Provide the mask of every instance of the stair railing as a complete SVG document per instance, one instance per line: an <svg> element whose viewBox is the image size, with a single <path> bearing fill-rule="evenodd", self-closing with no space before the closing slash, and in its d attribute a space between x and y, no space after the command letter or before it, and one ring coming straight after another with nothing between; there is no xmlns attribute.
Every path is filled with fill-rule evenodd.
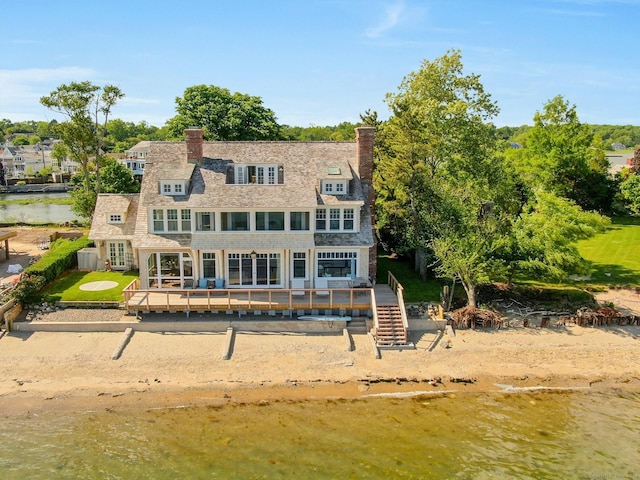
<svg viewBox="0 0 640 480"><path fill-rule="evenodd" d="M403 292L404 288L391 272L389 270L388 275L388 284L397 297L404 329L408 332L409 330L408 319L404 299Z"/></svg>
<svg viewBox="0 0 640 480"><path fill-rule="evenodd" d="M373 320L373 328L374 334L377 333L379 327L379 323L377 309L377 305L375 293L375 291L372 287L371 292L371 308Z"/></svg>

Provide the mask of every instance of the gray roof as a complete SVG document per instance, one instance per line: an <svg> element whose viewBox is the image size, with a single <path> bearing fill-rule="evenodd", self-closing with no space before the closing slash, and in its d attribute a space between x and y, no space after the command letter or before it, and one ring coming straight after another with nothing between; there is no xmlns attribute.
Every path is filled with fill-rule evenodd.
<svg viewBox="0 0 640 480"><path fill-rule="evenodd" d="M139 194L99 194L97 199L90 231L88 239L95 240L122 239L132 239L134 235L136 218L137 218ZM107 222L110 214L119 214L123 215L124 223L116 224Z"/></svg>
<svg viewBox="0 0 640 480"><path fill-rule="evenodd" d="M203 162L199 165L187 163L187 148L184 142L151 142L140 194L137 216L133 245L138 248L178 248L191 245L195 248L241 248L247 241L247 235L226 233L165 235L150 234L147 230L147 212L149 208L234 209L299 209L312 210L320 205L361 207L361 231L356 234L291 234L282 242L291 242L291 248L311 248L315 242L318 246L342 245L347 246L372 246L373 241L367 196L358 180L356 161L356 144L343 142L203 142ZM228 167L238 164L253 164L282 165L284 169L284 183L280 185L226 184ZM351 180L348 195L337 196L320 194L321 179ZM189 191L180 196L169 196L160 194L159 183L163 181L188 180L190 184ZM113 226L95 227L95 236ZM329 167L337 167L341 173L329 175ZM270 232L264 237L267 242L279 233ZM251 249L258 249L253 235ZM101 218L94 215L94 223Z"/></svg>
<svg viewBox="0 0 640 480"><path fill-rule="evenodd" d="M204 158L201 167L186 163L186 147L185 143L165 142L153 142L146 164L142 188L143 204L161 207L176 206L186 206L198 208L286 208L290 207L313 208L319 204L318 192L321 178L337 178L327 173L327 166L339 167L341 171L339 178L350 179L355 176L349 162L356 159L356 143L318 142L205 142L203 146ZM238 185L226 183L227 167L239 164L257 164L284 165L284 185L268 185L250 184ZM158 188L160 180L174 180L191 179L190 191L182 197L172 197L161 195ZM361 190L356 188L347 196L335 197L322 194L323 203L338 203L346 200L362 204Z"/></svg>

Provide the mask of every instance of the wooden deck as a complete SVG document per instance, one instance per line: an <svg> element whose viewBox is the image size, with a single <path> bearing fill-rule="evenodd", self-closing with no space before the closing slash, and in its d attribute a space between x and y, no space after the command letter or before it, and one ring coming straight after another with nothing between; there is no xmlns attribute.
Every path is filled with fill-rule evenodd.
<svg viewBox="0 0 640 480"><path fill-rule="evenodd" d="M336 289L305 289L287 290L253 289L249 290L231 289L161 289L139 290L130 285L124 292L126 310L131 313L162 312L239 312L267 311L292 313L298 311L328 310L335 311L344 310L348 311L359 310L363 312L371 310L372 288ZM395 298L388 286L388 293Z"/></svg>

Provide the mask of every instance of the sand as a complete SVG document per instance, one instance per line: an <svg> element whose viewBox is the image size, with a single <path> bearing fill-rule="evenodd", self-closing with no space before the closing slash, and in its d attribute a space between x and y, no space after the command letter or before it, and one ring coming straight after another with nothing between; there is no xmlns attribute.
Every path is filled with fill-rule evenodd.
<svg viewBox="0 0 640 480"><path fill-rule="evenodd" d="M237 402L337 397L350 398L381 394L401 394L409 392L482 391L519 387L623 388L640 390L640 326L581 327L571 324L546 328L514 326L499 330L458 330L453 338L442 332L413 332L410 339L417 345L413 350L383 350L380 360L375 357L367 335L353 335L354 351L349 351L341 334L312 335L296 334L237 333L230 360L223 360L224 333L135 333L119 359L113 360L112 355L123 339L123 333L95 333L11 332L0 339L0 415L13 415L51 411L70 411L104 409L130 409L218 404ZM630 290L613 290L599 294L599 301L613 302L627 313L640 315L640 296Z"/></svg>

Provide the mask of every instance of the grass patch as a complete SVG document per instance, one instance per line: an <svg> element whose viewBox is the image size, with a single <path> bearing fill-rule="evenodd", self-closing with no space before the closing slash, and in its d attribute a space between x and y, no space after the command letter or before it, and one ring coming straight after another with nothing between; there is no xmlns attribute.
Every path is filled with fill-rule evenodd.
<svg viewBox="0 0 640 480"><path fill-rule="evenodd" d="M377 258L378 263L377 278L377 283L387 284L388 278L388 272L390 271L402 285L404 289L404 298L407 303L432 302L439 302L441 289L445 282L435 279L422 280L418 272L414 270L412 263L406 259L402 258L392 258L387 255L379 255Z"/></svg>
<svg viewBox="0 0 640 480"><path fill-rule="evenodd" d="M68 205L73 205L73 199L69 197L70 198L46 198L29 197L22 199L4 200L0 200L0 206L14 205L23 206L40 203L43 204Z"/></svg>
<svg viewBox="0 0 640 480"><path fill-rule="evenodd" d="M124 300L122 290L138 276L138 271L120 272L88 272L72 271L56 280L41 292L41 300L45 300L50 302L67 301L116 301L120 302ZM87 283L97 281L113 281L117 282L118 286L107 290L95 291L85 291L80 289L80 286Z"/></svg>
<svg viewBox="0 0 640 480"><path fill-rule="evenodd" d="M581 255L590 262L592 267L591 280L587 283L600 286L609 285L640 285L640 256L637 249L640 244L640 218L628 217L615 217L606 232L597 235L589 239L578 242L577 246Z"/></svg>

